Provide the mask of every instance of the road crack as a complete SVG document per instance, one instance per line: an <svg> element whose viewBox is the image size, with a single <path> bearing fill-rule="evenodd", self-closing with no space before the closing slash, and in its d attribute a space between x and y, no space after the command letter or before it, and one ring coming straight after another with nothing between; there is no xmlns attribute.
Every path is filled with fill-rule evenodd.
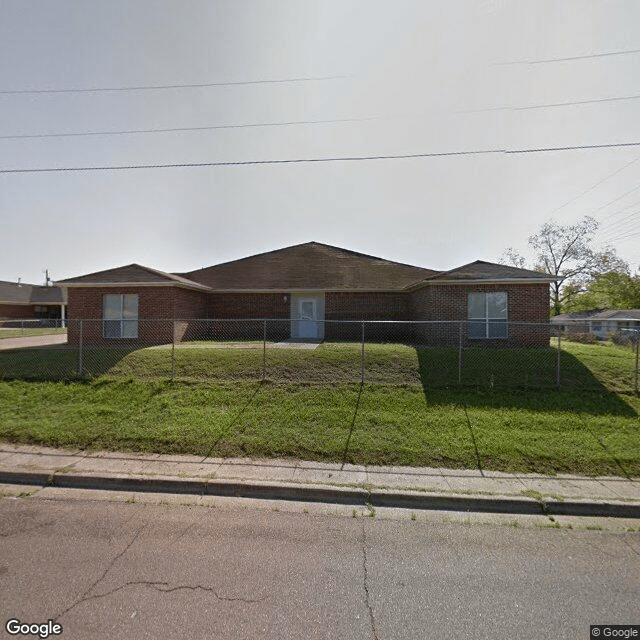
<svg viewBox="0 0 640 640"><path fill-rule="evenodd" d="M145 527L144 525L138 529L131 540L120 553L117 554L109 563L103 572L101 576L96 579L85 591L76 602L60 613L56 615L53 619L55 621L79 605L93 598L90 594L96 588L98 584L104 580L110 570L119 559L127 553L127 552L136 541Z"/></svg>
<svg viewBox="0 0 640 640"><path fill-rule="evenodd" d="M369 616L371 627L372 636L375 640L379 640L376 629L375 620L370 598L368 579L368 572L366 548L366 536L365 523L363 519L362 524L362 555L363 577L363 585L365 596L365 604L367 608Z"/></svg>
<svg viewBox="0 0 640 640"><path fill-rule="evenodd" d="M640 556L640 552L633 547L626 539L622 538L621 537L622 542L627 546L628 546L631 551L637 555Z"/></svg>
<svg viewBox="0 0 640 640"><path fill-rule="evenodd" d="M74 607L82 603L107 597L122 590L132 587L140 586L150 588L161 593L172 593L185 590L192 591L202 591L212 593L218 601L239 602L250 604L263 602L267 597L256 598L236 597L221 595L215 588L203 585L179 585L171 586L171 583L164 581L153 581L137 580L135 581L129 581L110 590L105 592L85 596L66 611L64 613L71 610Z"/></svg>

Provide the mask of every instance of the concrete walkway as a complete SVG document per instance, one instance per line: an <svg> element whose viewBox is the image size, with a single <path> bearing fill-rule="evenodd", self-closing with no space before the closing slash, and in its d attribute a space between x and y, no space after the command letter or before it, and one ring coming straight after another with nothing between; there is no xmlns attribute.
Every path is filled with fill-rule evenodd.
<svg viewBox="0 0 640 640"><path fill-rule="evenodd" d="M5 338L0 339L0 351L7 350L31 347L36 347L66 344L67 342L67 337L66 333L60 333L58 334L51 334L32 336Z"/></svg>
<svg viewBox="0 0 640 640"><path fill-rule="evenodd" d="M73 488L210 495L421 509L547 515L611 516L640 519L640 479L613 477L590 478L572 475L545 476L536 474L510 474L488 471L429 468L364 466L275 459L271 460L205 458L187 455L136 454L113 452L90 452L0 443L0 483Z"/></svg>

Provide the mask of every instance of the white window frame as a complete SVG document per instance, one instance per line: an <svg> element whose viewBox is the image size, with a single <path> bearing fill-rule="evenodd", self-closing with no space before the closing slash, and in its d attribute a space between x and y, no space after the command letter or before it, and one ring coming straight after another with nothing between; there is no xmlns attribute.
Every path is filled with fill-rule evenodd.
<svg viewBox="0 0 640 640"><path fill-rule="evenodd" d="M138 312L139 298L138 294L103 294L103 337L107 339L138 339ZM135 310L135 314L131 313Z"/></svg>
<svg viewBox="0 0 640 640"><path fill-rule="evenodd" d="M492 291L488 292L469 292L468 297L468 319L469 327L468 334L471 339L485 340L486 339L502 340L508 338L509 328L508 308L509 298L507 292L501 291ZM501 294L505 296L505 306L506 312L504 317L489 317L489 295ZM482 296L484 300L484 313L482 317L471 317L471 296ZM481 321L484 326L484 335L472 335L471 324L479 324ZM491 335L491 328L497 326L504 326L504 335Z"/></svg>

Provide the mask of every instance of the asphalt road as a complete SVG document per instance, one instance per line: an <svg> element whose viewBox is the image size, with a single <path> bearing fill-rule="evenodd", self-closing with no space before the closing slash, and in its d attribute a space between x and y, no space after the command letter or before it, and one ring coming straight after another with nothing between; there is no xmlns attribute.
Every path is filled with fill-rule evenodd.
<svg viewBox="0 0 640 640"><path fill-rule="evenodd" d="M34 624L52 619L63 626L62 639L166 639L195 640L237 638L325 639L532 638L589 638L589 624L640 624L640 534L480 525L383 520L376 518L263 511L252 508L218 508L80 500L49 500L36 497L24 499L3 498L0 502L0 604L3 637L12 637L3 628L10 617Z"/></svg>

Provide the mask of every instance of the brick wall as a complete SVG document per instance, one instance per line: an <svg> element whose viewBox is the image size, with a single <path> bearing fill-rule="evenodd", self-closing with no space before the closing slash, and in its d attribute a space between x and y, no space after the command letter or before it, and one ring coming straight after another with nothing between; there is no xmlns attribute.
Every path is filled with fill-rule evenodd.
<svg viewBox="0 0 640 640"><path fill-rule="evenodd" d="M32 305L22 305L0 304L0 320L9 319L32 319L38 317Z"/></svg>
<svg viewBox="0 0 640 640"><path fill-rule="evenodd" d="M253 322L225 322L230 319L281 319L281 322L273 322L267 323L267 339L278 341L290 338L290 313L291 295L288 291L270 293L213 293L208 296L207 310L209 318L218 320L209 323L208 334L210 339L225 340L251 340L262 339L264 332L264 323L259 321Z"/></svg>
<svg viewBox="0 0 640 640"><path fill-rule="evenodd" d="M412 293L410 307L413 317L417 320L436 320L440 321L467 320L468 293L506 292L508 297L509 338L505 339L472 339L467 336L466 324L463 328L463 343L467 346L474 344L488 346L510 346L515 344L538 345L548 345L550 336L549 321L549 285L545 283L516 285L502 284L481 284L477 285L459 284L430 285ZM414 335L416 341L428 344L458 344L460 337L460 325L456 323L449 325L428 325L418 326ZM538 323L546 326L528 326L524 323Z"/></svg>
<svg viewBox="0 0 640 640"><path fill-rule="evenodd" d="M68 288L69 343L77 343L79 338L78 320L83 319L83 340L87 343L125 344L127 340L102 338L103 294L137 293L139 297L138 342L153 344L202 339L261 339L263 331L263 323L224 323L222 319L282 319L281 323L267 323L268 339L285 340L290 334L291 293L205 293L174 287L122 287ZM464 345L505 346L516 344L547 345L549 340L549 289L546 283L516 285L487 284L483 285L453 284L430 285L411 293L326 292L325 297L325 338L330 339L360 339L361 325L331 323L338 320L389 320L458 321L467 319L468 293L502 291L508 293L509 324L509 339L471 339L464 333ZM409 341L426 344L458 344L461 335L458 322L447 325L426 324L414 326L368 325L365 338L370 341L383 340ZM543 323L544 327L518 326L518 323ZM209 318L209 322L197 322Z"/></svg>
<svg viewBox="0 0 640 640"><path fill-rule="evenodd" d="M410 319L408 306L409 300L408 294L384 292L326 292L325 297L325 317L326 321L351 320L405 320ZM409 338L409 331L407 326L390 325L369 325L365 332L365 339L370 341L403 340ZM331 322L327 322L325 328L325 337L329 339L352 340L360 340L362 328L360 324L343 324Z"/></svg>
<svg viewBox="0 0 640 640"><path fill-rule="evenodd" d="M116 338L107 339L103 337L103 295L108 294L138 294L138 338L136 342L151 344L170 343L174 337L174 318L180 318L184 322L176 323L175 336L177 340L202 338L198 334L198 323L189 323L189 319L206 317L206 294L199 292L170 286L164 287L123 287L69 288L67 314L68 320L68 341L72 344L78 344L80 333L80 321L82 321L82 335L84 344L102 344L126 346L127 340Z"/></svg>
<svg viewBox="0 0 640 640"><path fill-rule="evenodd" d="M290 293L285 291L276 293L213 293L208 295L208 301L207 305L208 317L215 318L279 318L288 319L290 315Z"/></svg>

